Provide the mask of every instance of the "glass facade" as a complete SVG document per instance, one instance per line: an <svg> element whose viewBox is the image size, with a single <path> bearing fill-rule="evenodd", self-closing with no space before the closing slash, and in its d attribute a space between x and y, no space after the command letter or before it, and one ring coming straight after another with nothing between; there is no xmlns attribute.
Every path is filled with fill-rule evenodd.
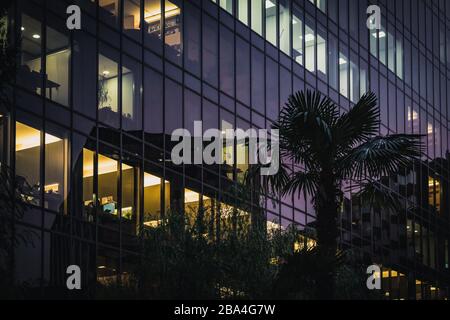
<svg viewBox="0 0 450 320"><path fill-rule="evenodd" d="M398 212L368 210L354 194L346 194L340 221L340 244L342 248L355 248L366 260L384 265L382 277L387 299L409 298L430 299L446 296L449 285L448 243L450 236L449 190L450 60L450 5L447 1L401 0L392 1L342 0L212 0L106 0L48 1L19 0L14 4L15 32L20 38L20 69L17 75L13 110L0 113L1 162L9 163L26 191L23 197L28 209L22 228L34 229L40 237L36 248L17 248L17 280L44 279L40 284L62 285L61 266L75 264L89 268L84 280L89 285L125 279L139 252L136 237L140 229L155 227L168 210L182 210L187 214L202 205L210 206L212 216L218 207L231 206L227 192L240 180L247 169L248 152L245 141L238 141L233 160L219 166L199 165L176 166L169 160L173 144L169 137L174 129L185 128L193 132L193 121L203 120L203 130L222 127L224 122L241 129L269 127L292 92L308 89L321 91L346 110L370 89L378 95L381 114L380 133L421 133L427 150L421 164L380 181L402 198L403 208ZM309 232L316 218L309 193L266 200L265 208L270 227L283 228L292 225ZM82 12L82 30L69 32L65 26L65 8L72 3L80 5ZM368 4L379 4L383 16L381 30L368 30L366 26Z"/></svg>

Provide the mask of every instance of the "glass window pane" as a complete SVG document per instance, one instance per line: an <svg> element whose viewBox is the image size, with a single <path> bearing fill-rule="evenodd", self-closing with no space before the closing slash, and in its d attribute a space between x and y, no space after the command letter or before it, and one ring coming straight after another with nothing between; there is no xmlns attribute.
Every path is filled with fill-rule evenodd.
<svg viewBox="0 0 450 320"><path fill-rule="evenodd" d="M203 51L202 55L203 67L203 78L210 84L215 87L219 86L218 85L218 42L217 37L218 29L218 25L217 21L206 15L203 15Z"/></svg>
<svg viewBox="0 0 450 320"><path fill-rule="evenodd" d="M319 9L323 12L326 13L326 8L327 0L316 0L317 2L316 4Z"/></svg>
<svg viewBox="0 0 450 320"><path fill-rule="evenodd" d="M277 8L276 3L277 5L277 0L266 0L265 3L265 32L266 40L267 40L275 46L277 46Z"/></svg>
<svg viewBox="0 0 450 320"><path fill-rule="evenodd" d="M356 63L352 59L350 62L350 100L355 103L359 100L360 95L360 91L359 86L360 85L359 78L359 70L357 62ZM352 58L353 58L357 61L357 58L352 56Z"/></svg>
<svg viewBox="0 0 450 320"><path fill-rule="evenodd" d="M290 12L289 8L290 4L288 0L280 0L279 14L280 14L279 22L280 26L279 27L280 49L287 54L290 55L290 27L291 25Z"/></svg>
<svg viewBox="0 0 450 320"><path fill-rule="evenodd" d="M395 73L395 64L396 60L395 49L395 40L393 34L390 32L388 32L388 67L391 71Z"/></svg>
<svg viewBox="0 0 450 320"><path fill-rule="evenodd" d="M319 72L319 76L323 76L325 81L326 80L327 68L327 59L326 61L327 53L326 32L323 28L318 28L317 39L317 69Z"/></svg>
<svg viewBox="0 0 450 320"><path fill-rule="evenodd" d="M182 30L181 1L179 0L165 0L165 34L166 54L169 59L176 63L181 64L182 44L182 35L181 28Z"/></svg>
<svg viewBox="0 0 450 320"><path fill-rule="evenodd" d="M378 46L377 48L378 41L377 43L378 35L378 31L375 29L370 32L370 52L373 56L377 58L378 56Z"/></svg>
<svg viewBox="0 0 450 320"><path fill-rule="evenodd" d="M347 56L342 53L341 52L339 57L340 75L340 94L346 97L348 97L348 72L349 64Z"/></svg>
<svg viewBox="0 0 450 320"><path fill-rule="evenodd" d="M308 19L306 20L305 29L305 38L304 36L305 44L305 68L311 72L315 72L315 34L314 29L310 26L313 26L312 19Z"/></svg>
<svg viewBox="0 0 450 320"><path fill-rule="evenodd" d="M142 106L141 99L142 85L141 64L134 60L124 56L122 70L122 128L129 133L135 135L139 136L142 129Z"/></svg>
<svg viewBox="0 0 450 320"><path fill-rule="evenodd" d="M157 226L161 221L162 212L161 214L162 187L162 179L150 173L144 172L144 226L152 228ZM164 186L165 190L164 190L166 198L170 197L170 185L168 181L165 181ZM169 204L170 200L166 200L166 204Z"/></svg>
<svg viewBox="0 0 450 320"><path fill-rule="evenodd" d="M15 128L16 140L15 144L16 178L18 184L24 191L23 199L28 203L36 205L40 205L41 193L40 165L41 161L41 132L38 128L37 130L38 124L37 119L33 125L29 125L21 122L16 122Z"/></svg>
<svg viewBox="0 0 450 320"><path fill-rule="evenodd" d="M98 0L99 8L99 13L100 19L109 24L118 27L120 2L119 0Z"/></svg>
<svg viewBox="0 0 450 320"><path fill-rule="evenodd" d="M292 27L293 37L293 50L292 55L296 62L303 65L303 55L304 57L303 50L303 15L299 7L294 4L293 11Z"/></svg>
<svg viewBox="0 0 450 320"><path fill-rule="evenodd" d="M68 159L68 139L69 133L65 130L49 123L46 124L45 145L45 183L44 187L45 201L45 207L53 211L67 214L67 197L69 184L67 171Z"/></svg>
<svg viewBox="0 0 450 320"><path fill-rule="evenodd" d="M74 48L73 57L74 61L72 91L73 89L73 99L74 109L90 117L95 119L96 115L96 68L97 70L96 62L97 58L96 45L96 39L83 32L76 32L74 35Z"/></svg>
<svg viewBox="0 0 450 320"><path fill-rule="evenodd" d="M220 89L224 92L234 97L234 87L235 83L234 76L234 35L228 28L221 26L220 31L220 81Z"/></svg>
<svg viewBox="0 0 450 320"><path fill-rule="evenodd" d="M98 163L97 167L98 173L98 196L101 215L106 215L110 216L113 215L117 217L118 211L118 193L117 186L120 166L118 161L106 156L99 154L98 157ZM101 219L105 222L109 220Z"/></svg>
<svg viewBox="0 0 450 320"><path fill-rule="evenodd" d="M47 75L45 87L46 87L46 98L67 106L69 103L69 74L71 50L68 37L65 33L66 28L65 23L61 20L57 20L56 17L49 15L48 20L48 25L46 30L47 34L46 53L46 71Z"/></svg>
<svg viewBox="0 0 450 320"><path fill-rule="evenodd" d="M230 13L233 13L233 0L220 0L220 6L224 9Z"/></svg>
<svg viewBox="0 0 450 320"><path fill-rule="evenodd" d="M263 5L265 0L251 0L251 24L252 30L261 35L263 34Z"/></svg>
<svg viewBox="0 0 450 320"><path fill-rule="evenodd" d="M41 70L41 56L42 52L41 37L42 33L41 28L41 23L37 20L25 14L22 14L21 19L21 66L18 75L18 84L33 92L40 94L42 90L43 80Z"/></svg>
<svg viewBox="0 0 450 320"><path fill-rule="evenodd" d="M329 85L336 90L338 89L338 65L339 67L338 60L338 43L336 38L330 34L328 39L329 43L328 59L329 73Z"/></svg>
<svg viewBox="0 0 450 320"><path fill-rule="evenodd" d="M158 135L161 135L163 131L163 79L162 75L150 68L145 68L145 85L146 89L144 91L144 122L145 140L158 146Z"/></svg>
<svg viewBox="0 0 450 320"><path fill-rule="evenodd" d="M237 0L238 2L237 11L237 15L239 20L246 25L248 25L248 16L249 0Z"/></svg>
<svg viewBox="0 0 450 320"><path fill-rule="evenodd" d="M149 47L159 52L160 52L162 43L161 42L162 33L161 32L161 0L145 0L144 13L144 26L145 44Z"/></svg>
<svg viewBox="0 0 450 320"><path fill-rule="evenodd" d="M196 75L200 75L200 59L201 45L200 47L201 39L201 14L199 9L189 3L185 3L185 9L186 13L185 18L185 51L185 65L186 69Z"/></svg>
<svg viewBox="0 0 450 320"><path fill-rule="evenodd" d="M387 57L387 35L386 31L384 27L381 27L381 28L378 33L379 45L379 56L380 62L386 65Z"/></svg>
<svg viewBox="0 0 450 320"><path fill-rule="evenodd" d="M250 47L249 43L243 40L239 37L236 37L236 95L237 99L247 105L250 105Z"/></svg>
<svg viewBox="0 0 450 320"><path fill-rule="evenodd" d="M140 30L141 22L141 0L124 0L123 26L123 30L125 34L133 38L138 41L142 40L141 39L141 34Z"/></svg>
<svg viewBox="0 0 450 320"><path fill-rule="evenodd" d="M71 215L75 216L86 221L94 221L95 214L94 199L94 172L95 152L90 149L93 145L92 140L88 142L86 137L80 135L74 134L72 141L72 156L73 166L72 171L73 187L71 194L72 203L71 208Z"/></svg>
<svg viewBox="0 0 450 320"><path fill-rule="evenodd" d="M139 198L140 194L139 192L140 176L139 163L133 159L127 159L128 164L122 162L121 166L122 170L121 177L122 191L121 213L122 223L121 227L123 231L129 234L137 234L139 222Z"/></svg>
<svg viewBox="0 0 450 320"><path fill-rule="evenodd" d="M118 128L119 126L119 115L118 92L118 78L119 74L118 63L118 53L105 45L101 45L98 60L98 114L99 120L113 127Z"/></svg>
<svg viewBox="0 0 450 320"><path fill-rule="evenodd" d="M401 79L403 79L403 49L402 38L400 34L397 34L396 45L396 72L397 76Z"/></svg>

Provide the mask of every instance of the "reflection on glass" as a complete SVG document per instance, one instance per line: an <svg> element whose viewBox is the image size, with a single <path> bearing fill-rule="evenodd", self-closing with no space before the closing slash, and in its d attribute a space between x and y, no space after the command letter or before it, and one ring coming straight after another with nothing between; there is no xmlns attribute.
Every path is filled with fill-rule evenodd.
<svg viewBox="0 0 450 320"><path fill-rule="evenodd" d="M347 57L342 53L340 53L339 58L340 81L339 83L340 85L340 94L344 96L344 97L348 97L348 74L349 62Z"/></svg>
<svg viewBox="0 0 450 320"><path fill-rule="evenodd" d="M260 35L263 35L263 8L265 0L251 0L251 29Z"/></svg>
<svg viewBox="0 0 450 320"><path fill-rule="evenodd" d="M279 13L280 17L279 18L279 33L280 49L287 54L290 55L290 24L291 26L290 12L289 8L290 4L288 0L280 0Z"/></svg>
<svg viewBox="0 0 450 320"><path fill-rule="evenodd" d="M395 49L395 40L393 35L389 32L388 33L388 40L387 38L388 44L388 67L391 71L395 73L395 64L396 60Z"/></svg>
<svg viewBox="0 0 450 320"><path fill-rule="evenodd" d="M239 20L246 25L248 25L248 18L249 0L237 0L238 1L237 10L237 15ZM250 0L252 3L253 1Z"/></svg>
<svg viewBox="0 0 450 320"><path fill-rule="evenodd" d="M129 234L135 234L139 231L137 227L139 220L139 188L139 168L130 166L122 162L121 169L122 167L121 178L122 189L121 191L122 195L121 210L122 226L122 230Z"/></svg>
<svg viewBox="0 0 450 320"><path fill-rule="evenodd" d="M68 138L67 134L64 130L47 125L47 133L45 136L45 181L44 190L45 200L44 204L45 208L62 213L67 213L67 200L66 202L68 191L68 176L67 167L69 151L68 148Z"/></svg>
<svg viewBox="0 0 450 320"><path fill-rule="evenodd" d="M442 194L440 181L439 180L432 177L428 177L428 201L429 205L435 208L438 213L442 212L441 211L441 198Z"/></svg>
<svg viewBox="0 0 450 320"><path fill-rule="evenodd" d="M83 214L83 218L88 221L92 222L94 218L94 191L93 189L94 181L93 177L94 173L94 152L88 149L83 148L82 156L83 166L82 170L83 174L82 184Z"/></svg>
<svg viewBox="0 0 450 320"><path fill-rule="evenodd" d="M327 46L326 41L319 33L317 36L317 69L321 74L326 76L327 72L327 59L326 61L327 53Z"/></svg>
<svg viewBox="0 0 450 320"><path fill-rule="evenodd" d="M184 211L190 225L193 225L198 214L200 207L200 194L196 192L189 189L184 189Z"/></svg>
<svg viewBox="0 0 450 320"><path fill-rule="evenodd" d="M220 2L220 6L228 12L231 13L233 13L233 0L219 0Z"/></svg>
<svg viewBox="0 0 450 320"><path fill-rule="evenodd" d="M403 44L402 39L401 37L397 37L396 42L396 72L397 76L401 79L403 79Z"/></svg>
<svg viewBox="0 0 450 320"><path fill-rule="evenodd" d="M181 9L179 4L178 6L179 1L171 0L173 1L165 0L165 39L166 49L170 49L165 52L174 62L178 62L182 52L182 37L181 30L182 26L181 15Z"/></svg>
<svg viewBox="0 0 450 320"><path fill-rule="evenodd" d="M118 0L98 0L99 8L99 14L102 20L110 24L117 26L118 22L119 13L120 1Z"/></svg>
<svg viewBox="0 0 450 320"><path fill-rule="evenodd" d="M359 69L357 64L352 61L350 61L350 100L355 103L359 100L360 95L360 91L359 87L360 83L359 80Z"/></svg>
<svg viewBox="0 0 450 320"><path fill-rule="evenodd" d="M387 53L387 36L386 31L384 27L383 27L379 30L378 34L379 44L379 56L380 62L386 65Z"/></svg>
<svg viewBox="0 0 450 320"><path fill-rule="evenodd" d="M139 63L124 56L122 70L122 124L123 130L127 131L132 134L139 134L142 128L142 122L141 115L142 111L141 96L142 87L141 89L141 67Z"/></svg>
<svg viewBox="0 0 450 320"><path fill-rule="evenodd" d="M21 66L18 72L18 84L38 94L40 94L42 90L43 80L41 72L41 23L27 15L22 14L21 37Z"/></svg>
<svg viewBox="0 0 450 320"><path fill-rule="evenodd" d="M99 53L98 80L98 98L99 120L114 127L119 127L118 110L118 63Z"/></svg>
<svg viewBox="0 0 450 320"><path fill-rule="evenodd" d="M314 30L309 26L313 24L306 24L305 27L305 35L304 39L305 43L305 68L311 72L315 72L315 39Z"/></svg>
<svg viewBox="0 0 450 320"><path fill-rule="evenodd" d="M293 11L292 24L293 40L292 38L293 46L293 50L292 55L296 62L303 65L303 21L301 12L299 8L294 4Z"/></svg>
<svg viewBox="0 0 450 320"><path fill-rule="evenodd" d="M100 210L103 213L111 215L118 215L118 198L117 186L119 170L119 165L118 161L110 158L100 154L98 156L98 195Z"/></svg>
<svg viewBox="0 0 450 320"><path fill-rule="evenodd" d="M275 46L277 46L277 5L276 7L277 0L266 0L265 3L265 32L266 40L267 40Z"/></svg>
<svg viewBox="0 0 450 320"><path fill-rule="evenodd" d="M123 29L124 33L140 41L140 23L141 15L140 6L141 0L125 0L124 2L123 25Z"/></svg>
<svg viewBox="0 0 450 320"><path fill-rule="evenodd" d="M249 168L249 150L248 141L237 141L236 150L236 156L237 162L236 166L237 176L237 181L239 182L243 182L244 180L245 175L247 172Z"/></svg>
<svg viewBox="0 0 450 320"><path fill-rule="evenodd" d="M161 217L162 215L161 211L162 187L162 179L154 175L144 172L144 226L151 227L157 227L161 221ZM164 186L164 192L166 209L167 211L170 201L170 185L168 181L165 181Z"/></svg>
<svg viewBox="0 0 450 320"><path fill-rule="evenodd" d="M144 31L146 44L155 49L157 48L161 48L161 44L160 39L162 38L161 27L162 22L161 21L161 0L145 0L144 13Z"/></svg>
<svg viewBox="0 0 450 320"><path fill-rule="evenodd" d="M336 90L338 89L338 66L339 68L338 59L338 43L336 38L330 34L328 39L329 43L328 59L329 67L329 85Z"/></svg>
<svg viewBox="0 0 450 320"><path fill-rule="evenodd" d="M46 66L46 71L47 75L46 82L46 97L49 99L64 105L68 105L69 101L69 72L71 51L69 45L69 40L68 36L48 26L47 28Z"/></svg>
<svg viewBox="0 0 450 320"><path fill-rule="evenodd" d="M16 133L15 155L16 159L16 180L18 184L24 191L23 200L31 204L40 205L40 194L41 190L40 169L41 135L41 131L32 127L16 121L15 133ZM57 142L59 139L55 137L48 135L45 140L48 143Z"/></svg>

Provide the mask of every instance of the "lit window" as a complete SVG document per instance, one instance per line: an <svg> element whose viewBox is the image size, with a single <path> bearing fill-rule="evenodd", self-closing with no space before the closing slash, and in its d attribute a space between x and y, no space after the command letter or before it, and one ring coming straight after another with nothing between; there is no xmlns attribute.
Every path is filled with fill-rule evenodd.
<svg viewBox="0 0 450 320"><path fill-rule="evenodd" d="M237 11L237 15L239 20L246 25L248 25L248 16L249 0L237 0L238 2Z"/></svg>
<svg viewBox="0 0 450 320"><path fill-rule="evenodd" d="M162 205L161 207L162 193L164 192L166 208L166 210L169 203L170 195L170 185L168 181L164 181L164 190L162 188L162 179L154 175L144 172L144 226L149 227L157 227L161 222L161 218L162 214L161 211Z"/></svg>
<svg viewBox="0 0 450 320"><path fill-rule="evenodd" d="M344 96L344 97L348 97L348 73L349 63L348 59L344 54L340 53L339 58L339 67L340 79L339 83L340 87L340 94Z"/></svg>
<svg viewBox="0 0 450 320"><path fill-rule="evenodd" d="M288 0L280 0L279 15L280 15L279 20L279 33L280 49L289 56L290 54L290 31L291 21L289 9L289 4Z"/></svg>
<svg viewBox="0 0 450 320"><path fill-rule="evenodd" d="M115 60L118 58L114 56L114 60L109 58L99 53L98 70L98 98L99 120L114 127L118 127L119 123L118 110L119 112L118 99L118 64ZM110 53L114 53L112 51L106 50L104 51Z"/></svg>
<svg viewBox="0 0 450 320"><path fill-rule="evenodd" d="M293 10L292 25L293 41L292 39L293 46L292 55L296 62L303 65L303 55L304 57L303 48L303 22L302 13L299 8L294 4Z"/></svg>
<svg viewBox="0 0 450 320"><path fill-rule="evenodd" d="M327 72L327 59L326 61L327 53L327 47L326 40L319 33L317 36L317 70L322 73L321 74L326 76Z"/></svg>
<svg viewBox="0 0 450 320"><path fill-rule="evenodd" d="M139 41L141 40L140 33L141 17L140 0L125 0L124 2L123 25L123 29L124 33L134 38Z"/></svg>
<svg viewBox="0 0 450 320"><path fill-rule="evenodd" d="M277 46L277 7L276 5L277 1L275 0L266 0L265 3L265 20L266 24L265 25L266 29L265 32L266 40L273 44L275 46Z"/></svg>
<svg viewBox="0 0 450 320"><path fill-rule="evenodd" d="M428 201L430 206L435 207L436 211L440 213L441 203L441 198L442 194L441 189L441 185L439 180L429 176L428 181Z"/></svg>
<svg viewBox="0 0 450 320"><path fill-rule="evenodd" d="M175 62L180 62L180 58L182 51L182 35L181 30L182 26L181 17L181 10L178 4L179 1L171 0L173 1L165 0L165 34L166 54Z"/></svg>
<svg viewBox="0 0 450 320"><path fill-rule="evenodd" d="M261 35L263 34L263 11L264 7L263 5L265 0L251 0L251 24L252 30Z"/></svg>
<svg viewBox="0 0 450 320"><path fill-rule="evenodd" d="M220 0L220 6L228 12L231 13L233 13L233 0Z"/></svg>
<svg viewBox="0 0 450 320"><path fill-rule="evenodd" d="M304 39L305 47L305 68L311 72L315 72L315 42L316 44L315 34L314 30L309 26L313 25L311 20L307 18L307 22L305 25L305 35Z"/></svg>
<svg viewBox="0 0 450 320"><path fill-rule="evenodd" d="M31 204L38 205L40 204L40 190L41 186L40 171L41 131L32 127L16 121L16 143L15 147L16 167L16 179L18 184L24 193L22 196L23 200ZM48 143L59 141L58 138L49 135L45 140Z"/></svg>

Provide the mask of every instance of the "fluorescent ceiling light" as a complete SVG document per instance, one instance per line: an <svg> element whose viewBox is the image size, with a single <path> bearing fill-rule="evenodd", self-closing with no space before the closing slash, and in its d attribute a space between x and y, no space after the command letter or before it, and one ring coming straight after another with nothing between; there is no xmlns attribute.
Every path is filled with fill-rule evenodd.
<svg viewBox="0 0 450 320"><path fill-rule="evenodd" d="M35 39L40 39L40 35L38 34L33 34L32 38L33 37Z"/></svg>
<svg viewBox="0 0 450 320"><path fill-rule="evenodd" d="M306 34L305 38L305 42L315 41L314 40L315 38L313 34Z"/></svg>
<svg viewBox="0 0 450 320"><path fill-rule="evenodd" d="M339 64L342 65L347 64L347 60L345 60L345 59L341 57L340 59L339 57Z"/></svg>
<svg viewBox="0 0 450 320"><path fill-rule="evenodd" d="M266 0L265 5L266 9L271 9L269 8L275 7L275 5L272 1L268 0Z"/></svg>
<svg viewBox="0 0 450 320"><path fill-rule="evenodd" d="M144 173L144 187L156 186L161 184L161 178L155 176L147 173Z"/></svg>
<svg viewBox="0 0 450 320"><path fill-rule="evenodd" d="M188 189L185 189L184 196L185 197L184 202L187 203L191 203L198 202L199 200L199 193L196 192Z"/></svg>

